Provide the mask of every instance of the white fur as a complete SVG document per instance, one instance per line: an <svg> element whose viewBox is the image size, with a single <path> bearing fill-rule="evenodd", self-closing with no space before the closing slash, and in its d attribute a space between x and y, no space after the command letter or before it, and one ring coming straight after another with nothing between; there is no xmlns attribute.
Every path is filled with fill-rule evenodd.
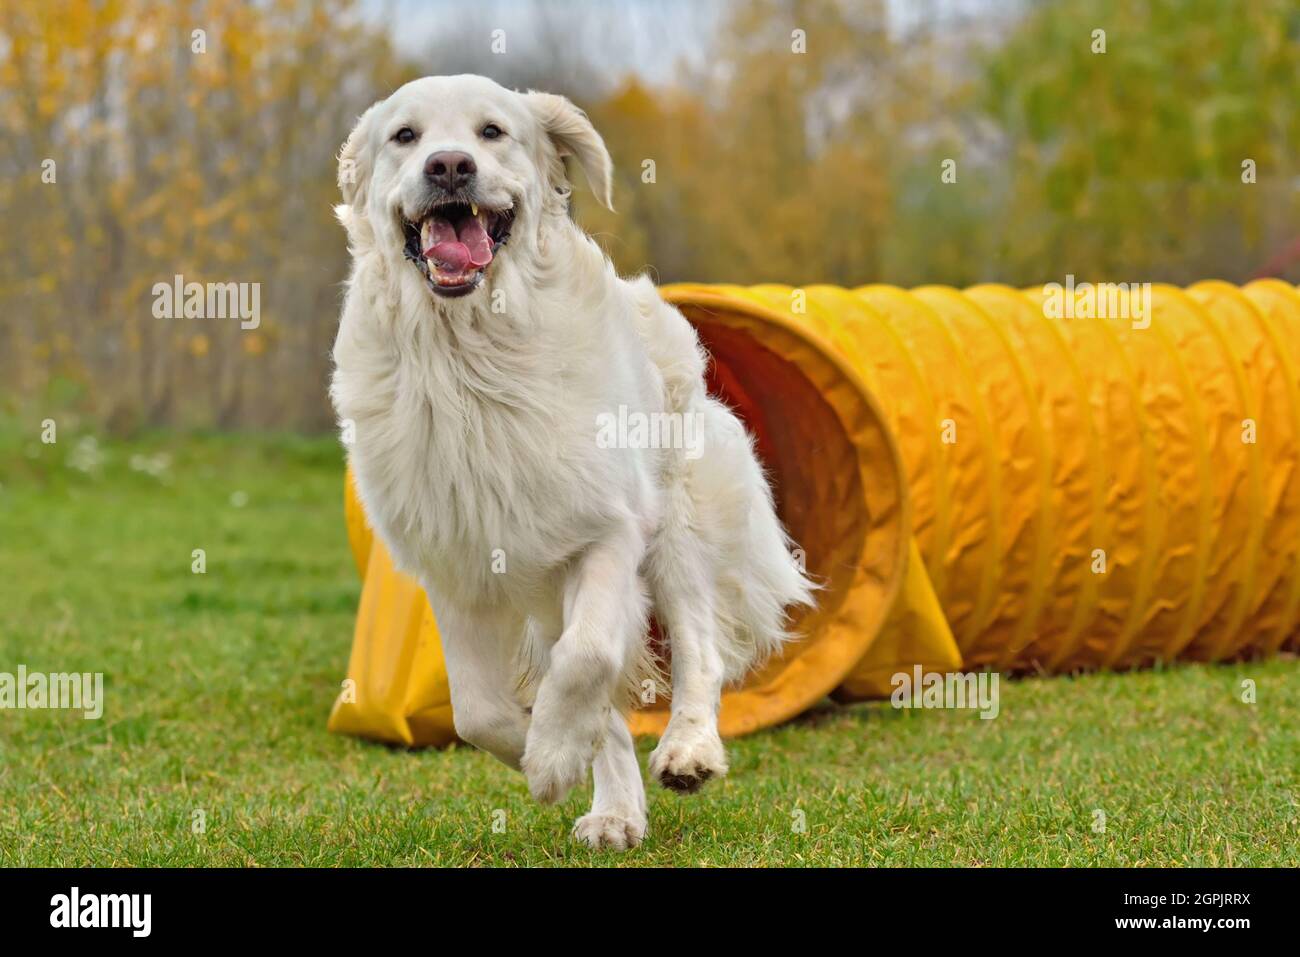
<svg viewBox="0 0 1300 957"><path fill-rule="evenodd" d="M420 579L438 616L459 735L523 771L536 798L556 802L595 769L594 807L575 826L575 835L594 846L630 847L646 830L645 795L624 718L625 688L646 678L648 615L656 614L672 646L671 720L649 766L666 785L688 791L727 769L716 721L720 692L784 641L786 605L809 602L810 587L792 559L749 438L733 414L704 391L705 359L692 326L659 297L648 278L622 281L599 249L569 218L562 155L576 156L601 200L609 204L610 161L602 141L580 110L559 96L509 91L480 76L429 77L406 85L364 114L341 153L342 219L354 260L335 348L331 395L340 419L355 424L350 459L369 518L399 567ZM415 264L402 257L401 215L414 219L427 200L423 159L437 148L468 151L479 167L474 192L482 206L515 208L514 229L477 290L460 299L434 296ZM685 449L601 448L597 419L622 407L645 413L673 412L696 416L704 436L702 456ZM391 138L404 125L419 131L418 143L402 146ZM485 121L497 123L507 135L491 142L477 136Z"/></svg>

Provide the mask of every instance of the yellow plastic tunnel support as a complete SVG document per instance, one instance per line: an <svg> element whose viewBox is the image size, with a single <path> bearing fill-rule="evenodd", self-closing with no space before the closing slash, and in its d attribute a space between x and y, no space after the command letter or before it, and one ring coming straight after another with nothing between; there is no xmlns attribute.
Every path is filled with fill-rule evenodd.
<svg viewBox="0 0 1300 957"><path fill-rule="evenodd" d="M817 609L795 624L803 639L723 698L722 733L737 735L792 718L828 694L847 701L887 695L897 672L986 668L1048 672L1134 667L1177 658L1216 661L1300 648L1300 291L1268 279L1241 288L1218 282L1143 290L1106 287L1012 289L1004 286L896 288L672 285L662 292L693 323L712 358L709 385L745 419L773 481L780 512L811 573L824 583ZM364 582L348 680L331 717L330 730L408 744L441 744L455 737L435 621L418 586L393 569L381 543L373 540L349 482L346 509L351 542ZM658 733L667 721L666 700L631 715L634 732Z"/></svg>

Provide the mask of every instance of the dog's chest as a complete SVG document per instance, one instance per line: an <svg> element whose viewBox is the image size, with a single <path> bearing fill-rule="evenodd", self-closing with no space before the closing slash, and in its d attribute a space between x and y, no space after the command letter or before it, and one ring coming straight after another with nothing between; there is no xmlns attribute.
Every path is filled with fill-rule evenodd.
<svg viewBox="0 0 1300 957"><path fill-rule="evenodd" d="M437 579L441 587L471 596L502 598L512 588L531 588L590 539L596 519L585 512L591 491L609 482L589 431L580 426L592 418L574 407L582 401L561 379L521 363L509 368L442 355L423 364L410 357L396 359L387 377L388 394L382 401L368 403L370 414L357 424L353 460L371 516L401 565Z"/></svg>

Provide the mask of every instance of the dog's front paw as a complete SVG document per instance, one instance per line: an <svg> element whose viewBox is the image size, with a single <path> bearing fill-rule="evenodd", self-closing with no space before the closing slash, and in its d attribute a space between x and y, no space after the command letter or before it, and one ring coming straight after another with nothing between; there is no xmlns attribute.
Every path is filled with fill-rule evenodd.
<svg viewBox="0 0 1300 957"><path fill-rule="evenodd" d="M612 812L600 813L593 811L577 819L573 831L573 836L593 849L605 849L626 850L637 846L644 837L647 825L645 815L637 812Z"/></svg>
<svg viewBox="0 0 1300 957"><path fill-rule="evenodd" d="M570 734L560 738L534 733L535 728L528 734L525 751L521 763L521 769L526 777L530 791L535 800L545 804L560 802L574 787L584 784L595 753L595 743Z"/></svg>
<svg viewBox="0 0 1300 957"><path fill-rule="evenodd" d="M699 723L683 724L670 721L662 739L650 756L649 771L665 788L681 793L696 793L710 778L724 776L728 770L724 746L714 726Z"/></svg>

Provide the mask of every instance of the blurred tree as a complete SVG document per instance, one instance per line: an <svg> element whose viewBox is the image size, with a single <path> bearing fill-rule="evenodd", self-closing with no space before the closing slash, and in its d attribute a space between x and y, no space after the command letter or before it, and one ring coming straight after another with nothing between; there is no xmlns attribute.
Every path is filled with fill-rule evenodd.
<svg viewBox="0 0 1300 957"><path fill-rule="evenodd" d="M0 8L0 199L8 220L0 244L0 327L5 377L24 394L39 393L50 378L65 376L84 382L95 412L120 427L176 421L221 425L328 422L323 391L345 250L329 209L335 200L334 155L356 116L397 77L384 38L360 18L352 0L272 0L254 5L232 0L196 0L167 4L128 0L7 0ZM155 319L151 289L179 274L187 281L261 283L259 347L249 350L237 321Z"/></svg>
<svg viewBox="0 0 1300 957"><path fill-rule="evenodd" d="M710 279L744 283L768 281L855 283L876 275L889 207L885 127L878 119L870 78L890 61L884 2L841 3L834 0L758 0L734 6L721 28L712 70L688 76L692 95L680 88L660 97L633 83L591 111L612 144L619 173L618 218L584 206L580 219L596 233L618 235L609 250L625 270L651 264L662 281ZM646 163L653 162L653 180L647 182Z"/></svg>
<svg viewBox="0 0 1300 957"><path fill-rule="evenodd" d="M333 221L334 156L356 117L369 103L416 74L485 73L510 86L564 92L588 110L616 160L615 214L601 209L583 187L574 192L574 212L626 273L648 270L660 281L898 283L1114 279L1188 281L1213 275L1241 282L1265 265L1300 280L1300 109L1300 9L1293 0L1094 0L1088 3L1015 0L719 0L700 2L486 0L437 19L426 50L402 62L375 20L386 10L399 21L408 11L359 0L4 0L0 7L0 334L0 398L81 395L87 410L123 428L155 423L323 427L330 421L324 386L346 256L342 232ZM151 288L178 274L197 282L261 282L262 327L250 332L229 321L154 319ZM665 74L660 48L695 52ZM495 30L505 29L505 53L493 52ZM1105 53L1094 52L1094 30L1105 30ZM1242 183L1245 161L1253 162L1257 183Z"/></svg>
<svg viewBox="0 0 1300 957"><path fill-rule="evenodd" d="M1004 133L1001 187L991 192L986 214L1001 226L978 238L983 244L994 240L999 277L1024 284L1072 271L1082 279L1191 281L1212 276L1243 281L1285 240L1300 233L1295 225L1300 206L1300 108L1300 9L1293 0L1253 0L1242 5L1211 0L1098 0L1090 4L1046 3L1035 10L990 60L972 101L985 108ZM1243 162L1254 161L1258 182L1243 184ZM1094 36L1094 30L1104 30L1104 53Z"/></svg>

